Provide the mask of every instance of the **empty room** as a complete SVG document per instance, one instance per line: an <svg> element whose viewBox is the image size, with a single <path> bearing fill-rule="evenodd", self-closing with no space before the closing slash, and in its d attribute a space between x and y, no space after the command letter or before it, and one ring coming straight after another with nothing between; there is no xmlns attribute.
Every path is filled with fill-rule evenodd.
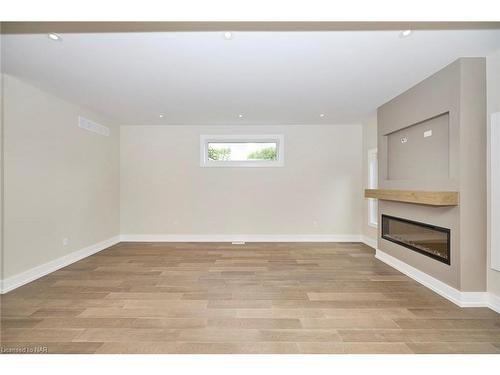
<svg viewBox="0 0 500 375"><path fill-rule="evenodd" d="M2 200L1 353L216 354L351 354L500 353L500 24L493 22L428 23L242 22L2 22L1 27L2 130Z"/></svg>

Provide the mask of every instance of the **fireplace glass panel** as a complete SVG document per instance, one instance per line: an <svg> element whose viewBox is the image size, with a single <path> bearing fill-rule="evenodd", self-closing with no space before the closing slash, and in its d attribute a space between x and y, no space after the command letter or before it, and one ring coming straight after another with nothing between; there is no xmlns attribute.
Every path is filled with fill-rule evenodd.
<svg viewBox="0 0 500 375"><path fill-rule="evenodd" d="M450 229L443 228L427 224L390 216L382 215L382 238L406 247L450 265Z"/></svg>

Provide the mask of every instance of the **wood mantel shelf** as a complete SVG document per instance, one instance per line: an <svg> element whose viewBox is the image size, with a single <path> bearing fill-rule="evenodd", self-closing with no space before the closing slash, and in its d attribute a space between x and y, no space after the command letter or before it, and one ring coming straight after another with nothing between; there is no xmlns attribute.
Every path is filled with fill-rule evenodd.
<svg viewBox="0 0 500 375"><path fill-rule="evenodd" d="M401 190L379 189L365 189L365 197L391 201L410 203L434 206L457 206L459 203L459 193L451 191L419 191Z"/></svg>

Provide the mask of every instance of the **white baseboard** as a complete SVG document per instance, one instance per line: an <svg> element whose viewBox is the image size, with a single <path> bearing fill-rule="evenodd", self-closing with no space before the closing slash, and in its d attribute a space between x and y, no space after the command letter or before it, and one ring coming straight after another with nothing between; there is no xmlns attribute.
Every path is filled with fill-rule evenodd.
<svg viewBox="0 0 500 375"><path fill-rule="evenodd" d="M430 289L459 306L462 307L489 307L498 312L499 312L500 303L500 298L488 292L462 292L423 272L382 251L377 248L375 256L378 259L394 268Z"/></svg>
<svg viewBox="0 0 500 375"><path fill-rule="evenodd" d="M116 236L111 238L90 246L84 248L38 266L26 271L10 277L1 281L0 286L0 293L3 294L19 287L55 271L107 248L120 242L120 236Z"/></svg>
<svg viewBox="0 0 500 375"><path fill-rule="evenodd" d="M248 235L244 234L238 235L165 235L123 234L120 236L121 242L242 242L328 242L362 242L363 236L359 235L285 235Z"/></svg>
<svg viewBox="0 0 500 375"><path fill-rule="evenodd" d="M487 307L488 307L496 312L500 314L500 296L498 296L492 293L489 293L488 298Z"/></svg>
<svg viewBox="0 0 500 375"><path fill-rule="evenodd" d="M373 248L376 249L377 249L377 240L366 236L362 236L362 242L368 246Z"/></svg>

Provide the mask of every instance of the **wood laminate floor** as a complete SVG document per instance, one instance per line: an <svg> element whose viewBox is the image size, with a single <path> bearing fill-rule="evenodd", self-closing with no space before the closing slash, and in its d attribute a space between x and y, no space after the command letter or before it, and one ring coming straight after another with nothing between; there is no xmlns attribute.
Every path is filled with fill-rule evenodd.
<svg viewBox="0 0 500 375"><path fill-rule="evenodd" d="M45 348L50 353L500 353L500 315L486 308L460 308L376 259L373 249L358 243L258 243L242 245L202 243L121 243L1 296L1 345L4 352L17 348Z"/></svg>

